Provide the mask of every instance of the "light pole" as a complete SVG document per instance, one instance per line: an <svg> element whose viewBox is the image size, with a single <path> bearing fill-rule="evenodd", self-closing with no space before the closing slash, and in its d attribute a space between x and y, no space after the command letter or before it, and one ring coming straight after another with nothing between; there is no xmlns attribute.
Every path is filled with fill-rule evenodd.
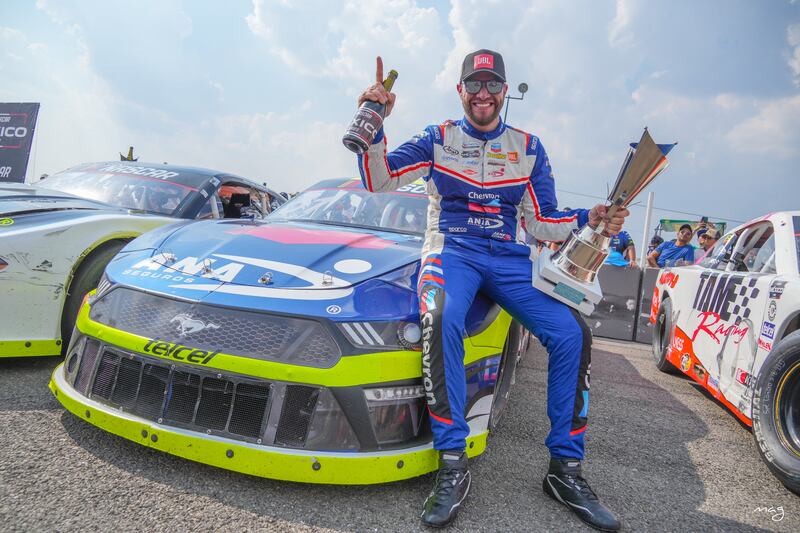
<svg viewBox="0 0 800 533"><path fill-rule="evenodd" d="M528 85L524 82L519 84L518 90L521 96L517 97L513 97L509 95L505 96L506 102L506 107L504 115L503 121L506 122L508 111L510 104L510 99L519 100L523 100L524 96L528 89Z"/></svg>

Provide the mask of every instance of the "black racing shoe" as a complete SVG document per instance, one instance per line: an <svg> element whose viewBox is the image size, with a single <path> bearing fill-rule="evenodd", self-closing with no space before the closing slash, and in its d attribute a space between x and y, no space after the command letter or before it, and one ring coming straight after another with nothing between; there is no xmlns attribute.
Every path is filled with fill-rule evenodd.
<svg viewBox="0 0 800 533"><path fill-rule="evenodd" d="M424 504L421 516L423 524L433 527L444 527L454 520L458 512L459 507L466 497L469 491L471 480L471 476L467 466L467 457L465 452L458 450L454 451L444 451L440 453L440 466L433 489Z"/></svg>
<svg viewBox="0 0 800 533"><path fill-rule="evenodd" d="M555 459L551 458L548 473L543 481L543 489L545 493L571 510L583 521L592 527L604 531L618 531L621 527L620 523L610 510L603 505L581 474L581 464L579 460L573 459Z"/></svg>

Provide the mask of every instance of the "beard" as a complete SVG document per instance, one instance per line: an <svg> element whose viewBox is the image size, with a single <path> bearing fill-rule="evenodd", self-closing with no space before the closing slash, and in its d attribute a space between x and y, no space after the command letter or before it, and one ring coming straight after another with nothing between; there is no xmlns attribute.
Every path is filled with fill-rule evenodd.
<svg viewBox="0 0 800 533"><path fill-rule="evenodd" d="M502 108L502 102L499 106L495 100L494 110L491 115L483 117L478 117L472 112L471 103L462 99L462 106L467 117L476 124L480 126L488 126L496 119L497 119Z"/></svg>

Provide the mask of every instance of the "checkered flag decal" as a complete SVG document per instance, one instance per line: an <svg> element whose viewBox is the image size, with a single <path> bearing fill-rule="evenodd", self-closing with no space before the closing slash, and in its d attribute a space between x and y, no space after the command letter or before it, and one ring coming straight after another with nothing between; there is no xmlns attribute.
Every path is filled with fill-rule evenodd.
<svg viewBox="0 0 800 533"><path fill-rule="evenodd" d="M755 286L757 282L756 278L749 278L746 284L743 283L739 289L734 300L734 306L732 310L732 315L740 318L735 323L739 323L741 319L748 319L750 314L749 301L757 297L759 293L759 289Z"/></svg>

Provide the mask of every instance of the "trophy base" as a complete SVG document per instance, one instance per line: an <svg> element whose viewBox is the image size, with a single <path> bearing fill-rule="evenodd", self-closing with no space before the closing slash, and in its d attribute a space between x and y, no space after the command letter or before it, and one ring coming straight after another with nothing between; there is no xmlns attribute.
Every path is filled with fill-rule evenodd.
<svg viewBox="0 0 800 533"><path fill-rule="evenodd" d="M589 316L594 310L595 306L602 298L602 291L596 278L591 282L580 282L569 276L552 264L551 257L554 253L545 247L534 262L533 281L533 286L557 300L576 309L583 314Z"/></svg>

